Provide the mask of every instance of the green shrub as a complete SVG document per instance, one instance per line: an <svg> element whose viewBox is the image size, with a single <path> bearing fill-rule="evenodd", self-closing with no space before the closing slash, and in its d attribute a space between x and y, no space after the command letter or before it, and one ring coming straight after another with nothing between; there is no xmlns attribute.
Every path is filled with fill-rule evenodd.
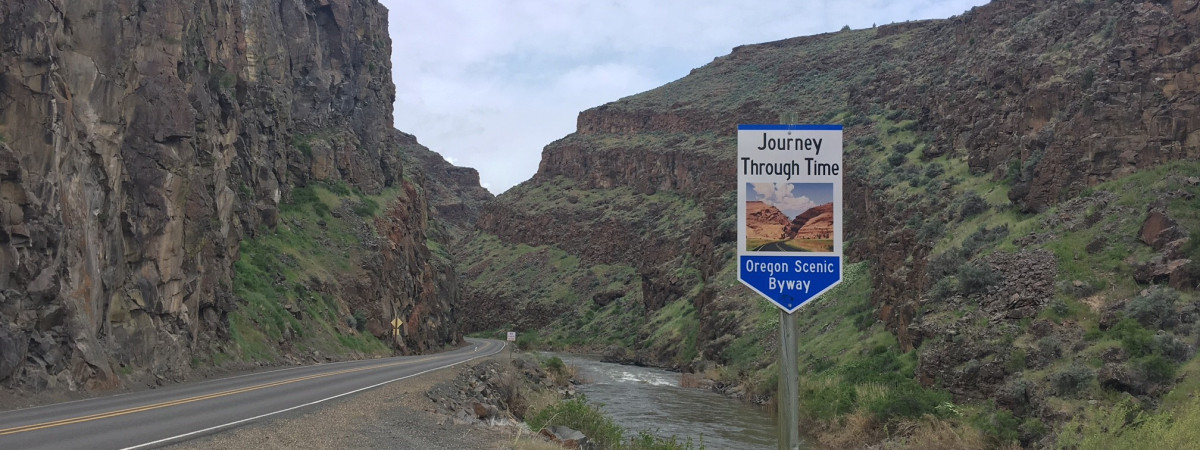
<svg viewBox="0 0 1200 450"><path fill-rule="evenodd" d="M933 285L928 292L928 298L935 301L945 300L957 292L957 279L953 277L944 277Z"/></svg>
<svg viewBox="0 0 1200 450"><path fill-rule="evenodd" d="M336 180L338 181L325 183L325 188L332 193L342 197L350 196L354 191L342 180Z"/></svg>
<svg viewBox="0 0 1200 450"><path fill-rule="evenodd" d="M293 147L301 151L303 155L311 157L312 153L311 141L315 135L311 134L301 134L299 135L291 135L290 143Z"/></svg>
<svg viewBox="0 0 1200 450"><path fill-rule="evenodd" d="M1126 318L1111 327L1108 331L1109 336L1120 341L1123 347L1131 356L1136 358L1148 355L1154 352L1156 346L1154 340L1154 336L1152 332L1141 326L1139 322L1131 318Z"/></svg>
<svg viewBox="0 0 1200 450"><path fill-rule="evenodd" d="M1091 87L1095 79L1095 69L1090 67L1083 71L1081 79L1081 84L1083 89L1087 89Z"/></svg>
<svg viewBox="0 0 1200 450"><path fill-rule="evenodd" d="M872 134L873 135L868 135L862 136L855 138L854 143L857 146L862 148L873 147L877 146L879 144L879 140L877 136Z"/></svg>
<svg viewBox="0 0 1200 450"><path fill-rule="evenodd" d="M1005 182L1010 185L1014 184L1020 180L1021 174L1021 163L1019 159L1011 159L1008 163L1005 178Z"/></svg>
<svg viewBox="0 0 1200 450"><path fill-rule="evenodd" d="M366 324L367 320L366 313L361 310L355 310L353 313L354 325L353 325L356 330L360 332L365 331Z"/></svg>
<svg viewBox="0 0 1200 450"><path fill-rule="evenodd" d="M852 383L878 382L888 384L910 380L912 375L911 371L905 371L899 356L896 352L883 345L874 346L865 358L855 360L843 365L840 371L847 382Z"/></svg>
<svg viewBox="0 0 1200 450"><path fill-rule="evenodd" d="M892 386L888 390L887 394L865 406L878 420L887 421L899 418L912 418L921 417L927 414L936 415L939 411L937 406L950 401L949 393L923 388L914 381L908 379L908 382Z"/></svg>
<svg viewBox="0 0 1200 450"><path fill-rule="evenodd" d="M987 263L977 264L972 263L961 266L958 272L959 289L963 294L967 295L986 292L986 290L997 282L997 277L991 267Z"/></svg>
<svg viewBox="0 0 1200 450"><path fill-rule="evenodd" d="M1025 349L1019 348L1014 348L1010 355L1009 359L1006 362L1005 366L1008 371L1014 373L1027 369L1027 353Z"/></svg>
<svg viewBox="0 0 1200 450"><path fill-rule="evenodd" d="M1161 355L1174 361L1182 363L1191 357L1191 349L1186 343L1167 333L1155 334L1154 338L1157 350Z"/></svg>
<svg viewBox="0 0 1200 450"><path fill-rule="evenodd" d="M1175 304L1179 298L1178 292L1168 288L1153 289L1146 296L1138 296L1130 300L1126 308L1126 312L1144 326L1153 329L1161 327L1166 328L1173 327L1177 322L1177 315L1175 309Z"/></svg>
<svg viewBox="0 0 1200 450"><path fill-rule="evenodd" d="M906 157L903 153L895 152L887 156L886 162L892 167L897 167L903 164L906 161Z"/></svg>
<svg viewBox="0 0 1200 450"><path fill-rule="evenodd" d="M314 188L310 186L305 186L293 189L292 194L292 199L291 203L295 205L300 205L320 202Z"/></svg>
<svg viewBox="0 0 1200 450"><path fill-rule="evenodd" d="M901 155L905 155L913 151L915 147L912 143L902 142L898 142L893 147L893 153Z"/></svg>
<svg viewBox="0 0 1200 450"><path fill-rule="evenodd" d="M1048 428L1041 419L1034 417L1030 417L1023 422L1019 428L1019 438L1023 447L1031 447L1030 444L1040 439L1047 434Z"/></svg>
<svg viewBox="0 0 1200 450"><path fill-rule="evenodd" d="M1064 318L1071 312L1070 307L1064 299L1056 297L1049 302L1049 311L1054 314L1058 318Z"/></svg>
<svg viewBox="0 0 1200 450"><path fill-rule="evenodd" d="M1091 369L1078 363L1074 363L1066 368L1050 376L1050 380L1060 396L1073 396L1085 390L1095 378L1095 372Z"/></svg>
<svg viewBox="0 0 1200 450"><path fill-rule="evenodd" d="M353 206L353 210L356 215L363 217L367 217L374 216L379 210L379 204L374 200L367 197L363 197Z"/></svg>
<svg viewBox="0 0 1200 450"><path fill-rule="evenodd" d="M851 383L838 383L828 387L816 389L802 389L800 396L801 410L815 419L828 420L836 418L853 411L858 403L857 390Z"/></svg>
<svg viewBox="0 0 1200 450"><path fill-rule="evenodd" d="M566 366L563 360L557 356L553 356L543 361L543 366L549 370L553 371L557 373L562 373Z"/></svg>
<svg viewBox="0 0 1200 450"><path fill-rule="evenodd" d="M580 431L601 448L617 448L623 440L623 430L608 417L603 414L599 408L589 405L583 397L561 401L542 410L533 415L527 422L532 430L540 430L545 427L554 425L567 427Z"/></svg>
<svg viewBox="0 0 1200 450"><path fill-rule="evenodd" d="M944 232L944 223L940 220L935 218L931 220L926 221L919 231L917 237L923 242L933 242L940 239Z"/></svg>
<svg viewBox="0 0 1200 450"><path fill-rule="evenodd" d="M1061 341L1057 336L1049 335L1040 339L1037 344L1040 352L1053 358L1056 358L1062 355L1062 345Z"/></svg>
<svg viewBox="0 0 1200 450"><path fill-rule="evenodd" d="M973 191L966 191L961 199L962 205L960 212L960 217L964 219L972 217L987 211L990 207L986 200Z"/></svg>
<svg viewBox="0 0 1200 450"><path fill-rule="evenodd" d="M958 270L965 262L960 248L951 248L945 252L937 255L930 259L926 269L927 275L931 279L941 279L946 276L956 274Z"/></svg>
<svg viewBox="0 0 1200 450"><path fill-rule="evenodd" d="M322 202L318 201L312 204L312 208L315 214L321 217L326 218L330 217L332 213L330 207L326 204Z"/></svg>
<svg viewBox="0 0 1200 450"><path fill-rule="evenodd" d="M1169 449L1194 448L1196 442L1200 442L1200 397L1194 397L1178 407L1152 414L1143 411L1131 401L1125 401L1111 407L1103 404L1091 407L1083 414L1077 415L1060 429L1055 445L1059 448L1090 449Z"/></svg>
<svg viewBox="0 0 1200 450"><path fill-rule="evenodd" d="M1137 363L1142 372L1151 383L1166 383L1172 381L1176 375L1177 366L1175 363L1160 355L1156 354L1139 359Z"/></svg>
<svg viewBox="0 0 1200 450"><path fill-rule="evenodd" d="M515 342L518 349L524 351L536 348L540 345L541 337L537 331L519 333Z"/></svg>
<svg viewBox="0 0 1200 450"><path fill-rule="evenodd" d="M997 242L1007 236L1009 232L1007 225L1001 225L996 227L990 228L981 225L975 232L965 238L962 244L961 253L962 258L968 259L977 253L989 244Z"/></svg>
<svg viewBox="0 0 1200 450"><path fill-rule="evenodd" d="M971 421L980 430L989 441L993 448L1003 448L1018 440L1020 435L1020 421L1008 410L990 405Z"/></svg>
<svg viewBox="0 0 1200 450"><path fill-rule="evenodd" d="M925 170L924 175L926 177L932 179L936 178L940 176L944 173L944 168L942 164L934 162L928 165Z"/></svg>

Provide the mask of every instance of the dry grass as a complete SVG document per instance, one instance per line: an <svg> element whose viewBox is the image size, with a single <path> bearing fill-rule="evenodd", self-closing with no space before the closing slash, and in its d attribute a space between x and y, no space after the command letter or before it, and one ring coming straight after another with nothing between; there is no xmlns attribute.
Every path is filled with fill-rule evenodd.
<svg viewBox="0 0 1200 450"><path fill-rule="evenodd" d="M562 450L563 447L553 442L549 441L537 434L520 434L513 440L511 448L515 450Z"/></svg>
<svg viewBox="0 0 1200 450"><path fill-rule="evenodd" d="M882 441L883 427L871 417L869 413L860 411L835 420L824 423L816 433L816 438L822 447L840 449L859 449Z"/></svg>
<svg viewBox="0 0 1200 450"><path fill-rule="evenodd" d="M938 419L928 416L924 418L912 421L905 421L900 424L900 433L904 435L900 448L937 450L978 449L986 448L987 444L984 436L979 430L972 426L956 422Z"/></svg>
<svg viewBox="0 0 1200 450"><path fill-rule="evenodd" d="M928 416L918 419L895 422L886 425L877 421L864 411L859 411L839 419L812 424L811 434L815 436L821 447L837 449L856 449L870 447L903 450L952 450L989 448L986 439L979 430L965 423Z"/></svg>
<svg viewBox="0 0 1200 450"><path fill-rule="evenodd" d="M558 393L549 389L536 390L526 386L518 387L518 393L514 398L514 402L510 404L510 409L520 420L525 420L528 415L533 414L557 403L560 399Z"/></svg>
<svg viewBox="0 0 1200 450"><path fill-rule="evenodd" d="M685 388L706 388L707 384L704 378L690 373L681 373L680 375L679 386Z"/></svg>
<svg viewBox="0 0 1200 450"><path fill-rule="evenodd" d="M546 372L553 381L558 385L568 385L572 379L579 380L579 369L577 366L569 365L563 365L560 369L548 368Z"/></svg>

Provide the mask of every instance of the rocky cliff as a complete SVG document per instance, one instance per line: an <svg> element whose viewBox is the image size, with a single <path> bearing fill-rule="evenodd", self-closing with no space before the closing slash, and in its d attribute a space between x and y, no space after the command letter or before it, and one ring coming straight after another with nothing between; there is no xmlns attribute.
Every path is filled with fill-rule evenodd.
<svg viewBox="0 0 1200 450"><path fill-rule="evenodd" d="M790 222L787 233L789 237L797 239L831 239L833 234L834 224L834 209L832 203L826 203L809 209L799 215Z"/></svg>
<svg viewBox="0 0 1200 450"><path fill-rule="evenodd" d="M0 355L0 379L7 387L108 389L121 383L117 374L150 374L162 379L187 374L193 362L218 351L237 355L250 345L244 333L231 333L230 316L243 310L247 330L266 326L234 291L242 243L308 224L281 222L281 206L301 201L292 197L302 185L346 186L363 196L387 193L388 203L362 224L365 241L374 242L354 280L304 279L295 291L325 293L332 299L331 315L356 313L377 326L399 313L409 323L402 351L435 348L461 339L452 315L457 283L447 261L430 256L430 207L455 209L442 199L430 204L402 151L416 141L392 128L393 89L385 9L372 0L158 2L38 0L0 3ZM279 287L286 277L269 273ZM260 345L283 346L283 338ZM342 324L337 333L357 333Z"/></svg>
<svg viewBox="0 0 1200 450"><path fill-rule="evenodd" d="M788 238L787 230L792 222L777 208L760 201L746 201L747 229L747 238L756 239L768 239L775 240Z"/></svg>

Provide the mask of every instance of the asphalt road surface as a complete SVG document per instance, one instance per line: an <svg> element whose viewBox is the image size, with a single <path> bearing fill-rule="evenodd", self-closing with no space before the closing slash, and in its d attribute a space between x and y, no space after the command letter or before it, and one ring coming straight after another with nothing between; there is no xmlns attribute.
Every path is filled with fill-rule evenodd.
<svg viewBox="0 0 1200 450"><path fill-rule="evenodd" d="M753 250L756 251L777 251L781 252L794 251L798 251L788 247L784 245L783 241L778 241L765 244Z"/></svg>
<svg viewBox="0 0 1200 450"><path fill-rule="evenodd" d="M201 382L181 384L166 388L0 413L0 449L80 448L97 449L124 449L151 448L214 433L261 419L348 395L356 394L379 386L500 352L505 347L502 341L469 339L470 345L460 349L432 355L398 357L295 367Z"/></svg>

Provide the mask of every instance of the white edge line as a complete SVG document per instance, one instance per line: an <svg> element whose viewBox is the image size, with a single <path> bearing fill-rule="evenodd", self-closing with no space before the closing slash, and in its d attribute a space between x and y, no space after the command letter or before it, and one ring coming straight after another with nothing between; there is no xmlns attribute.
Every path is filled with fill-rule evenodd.
<svg viewBox="0 0 1200 450"><path fill-rule="evenodd" d="M284 409L203 429L125 448L121 450L135 450L186 438L195 435L214 431L290 411L309 406L374 388L394 382L465 363L481 357L490 356L490 354L477 356L444 366L434 368L379 383L322 399ZM506 345L501 345L500 349L491 354L498 354L504 349Z"/></svg>
<svg viewBox="0 0 1200 450"><path fill-rule="evenodd" d="M345 364L367 361L373 361L377 359L363 359L357 360L337 361L281 367L263 371L254 371L226 377L217 377L179 382L163 386L157 386L153 388L133 390L109 395L105 395L62 402L1 411L0 414L19 412L26 412L37 409L68 405L78 403L119 398L147 392L157 389L161 392L178 389L182 386L201 386L207 384L246 377L300 369Z"/></svg>

